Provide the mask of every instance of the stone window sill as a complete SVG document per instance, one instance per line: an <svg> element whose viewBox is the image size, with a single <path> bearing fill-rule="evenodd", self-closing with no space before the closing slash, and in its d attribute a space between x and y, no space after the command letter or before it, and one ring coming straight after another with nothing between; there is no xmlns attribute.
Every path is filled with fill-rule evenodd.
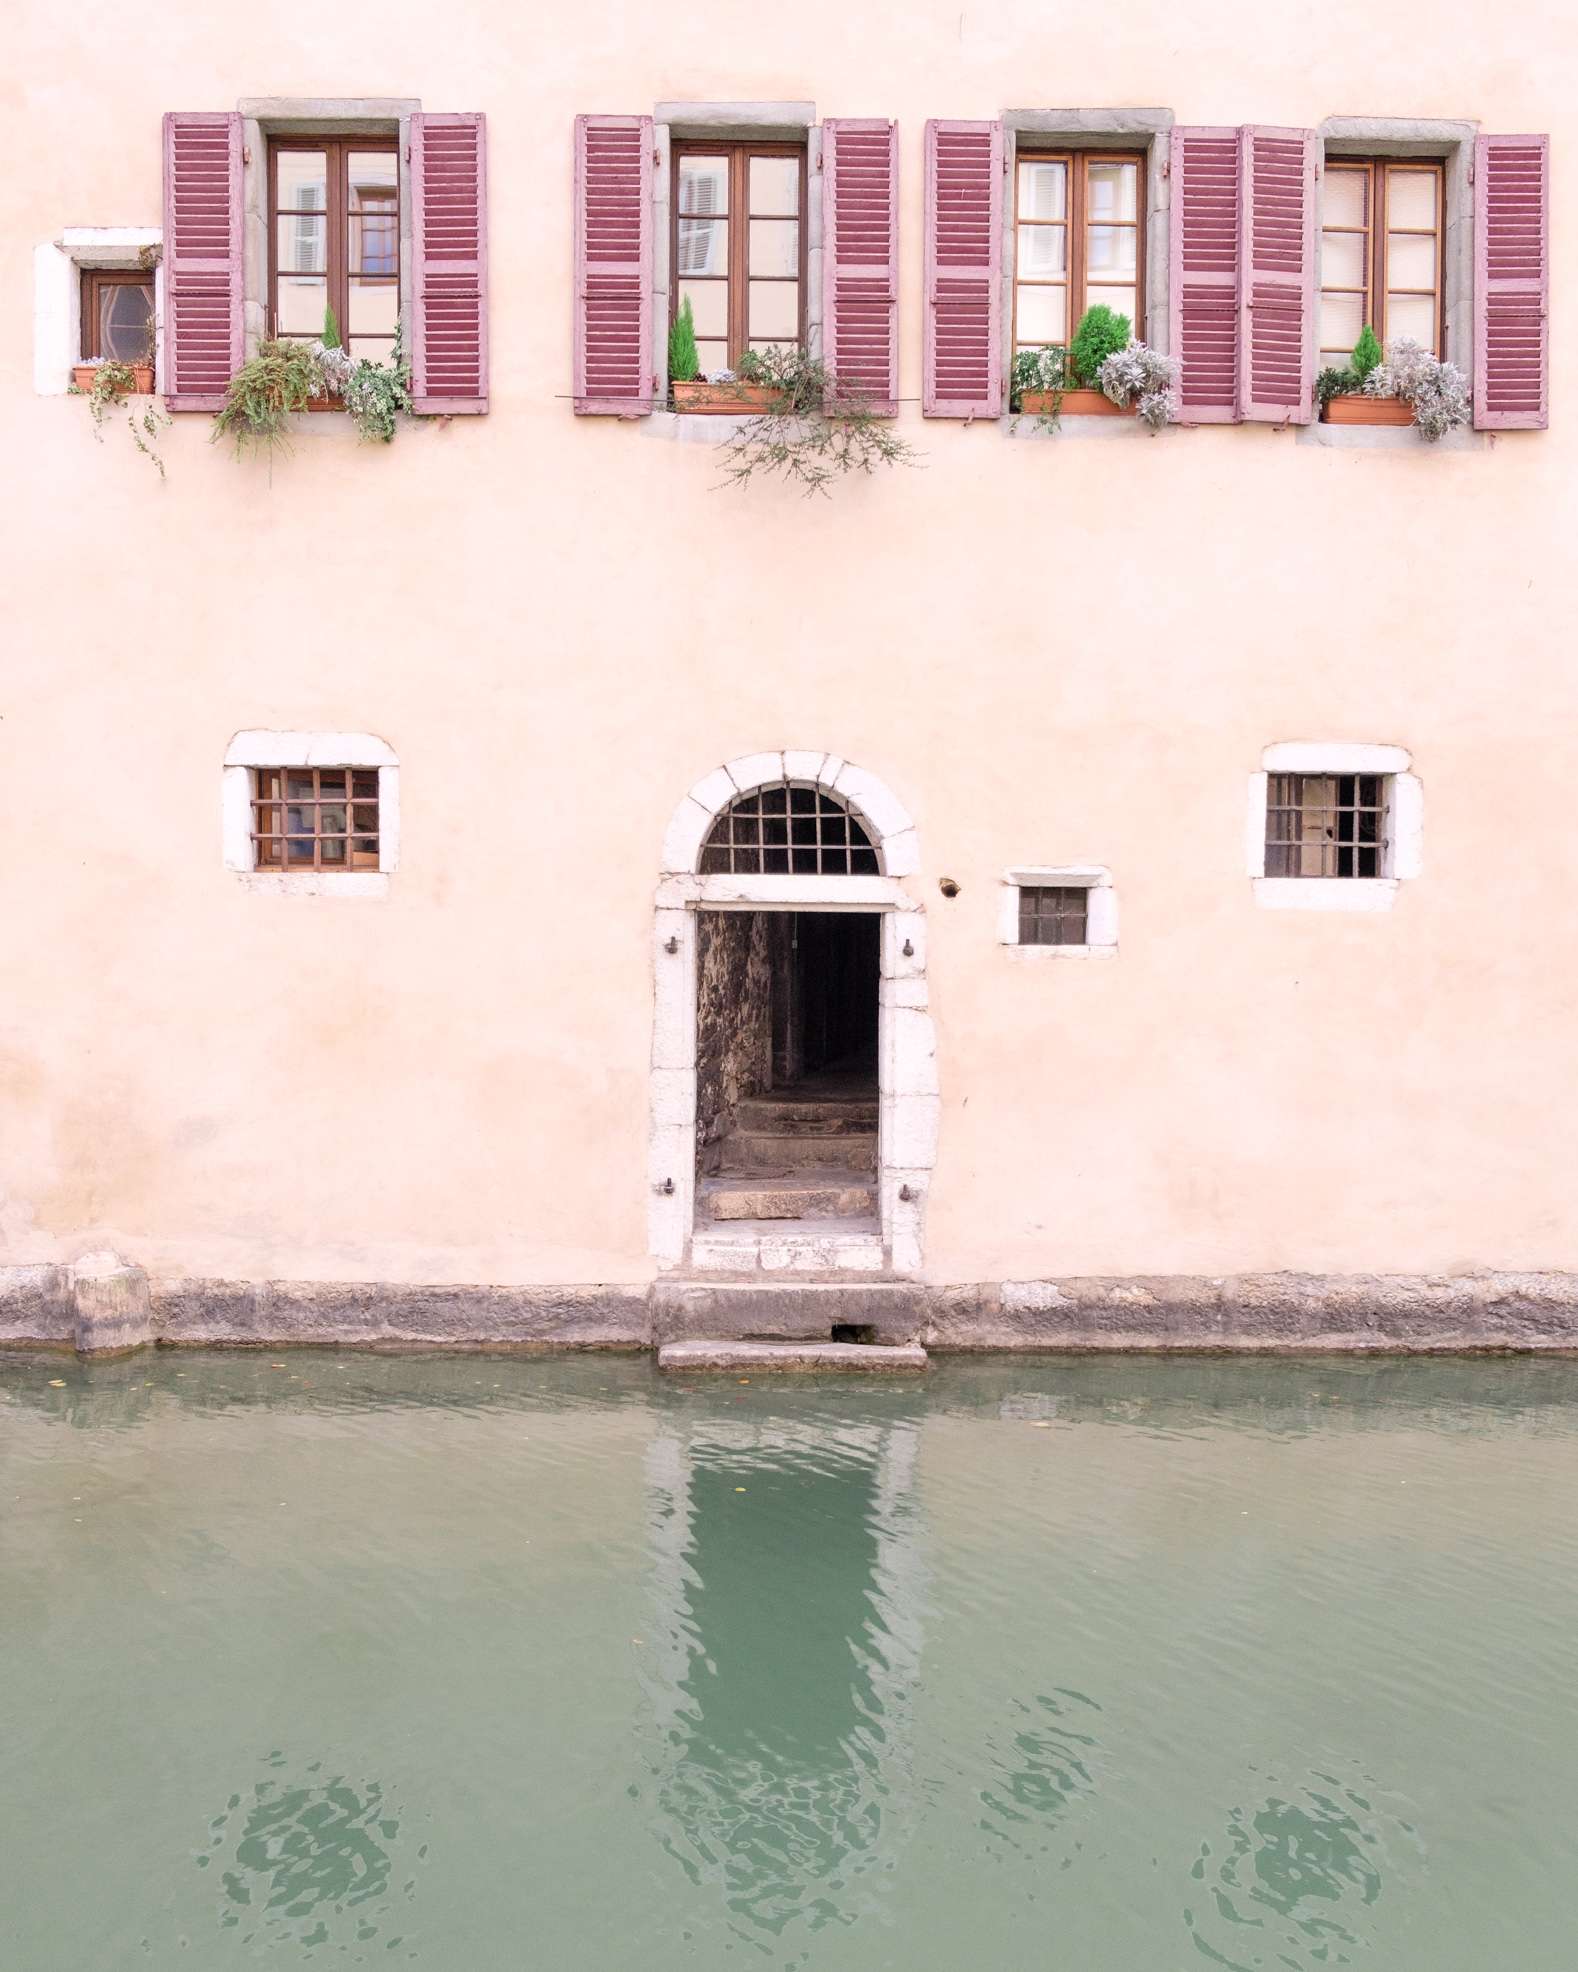
<svg viewBox="0 0 1578 1972"><path fill-rule="evenodd" d="M1296 444L1330 449L1390 452L1416 452L1421 454L1475 452L1488 450L1493 435L1468 428L1451 433L1434 442L1423 439L1415 427L1336 425L1316 421L1304 426L1294 427Z"/></svg>
<svg viewBox="0 0 1578 1972"><path fill-rule="evenodd" d="M1306 912L1385 912L1391 909L1399 884L1398 878L1275 878L1262 876L1252 879L1255 903L1262 908Z"/></svg>
<svg viewBox="0 0 1578 1972"><path fill-rule="evenodd" d="M1039 441L1081 441L1089 439L1107 441L1144 440L1162 436L1149 430L1137 416L1110 417L1103 415L1065 414L1056 429L1048 430L1039 426L1034 412L1003 415L997 421L1000 429L1012 439Z"/></svg>
<svg viewBox="0 0 1578 1972"><path fill-rule="evenodd" d="M383 899L389 895L390 877L385 871L322 871L295 873L267 871L233 872L241 888L254 894L283 897L324 897Z"/></svg>

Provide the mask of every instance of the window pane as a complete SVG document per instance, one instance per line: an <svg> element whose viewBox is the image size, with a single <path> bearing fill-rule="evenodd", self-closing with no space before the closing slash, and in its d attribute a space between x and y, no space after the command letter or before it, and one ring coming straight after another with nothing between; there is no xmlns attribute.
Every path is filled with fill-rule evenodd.
<svg viewBox="0 0 1578 1972"><path fill-rule="evenodd" d="M311 770L290 770L285 777L285 791L287 799L294 801L311 799L314 793L314 778Z"/></svg>
<svg viewBox="0 0 1578 1972"><path fill-rule="evenodd" d="M1060 343L1067 340L1067 290L1061 287L1027 287L1018 288L1016 336L1021 343Z"/></svg>
<svg viewBox="0 0 1578 1972"><path fill-rule="evenodd" d="M1138 169L1136 163L1092 163L1087 166L1086 197L1087 214L1090 220L1136 220Z"/></svg>
<svg viewBox="0 0 1578 1972"><path fill-rule="evenodd" d="M750 273L760 276L797 276L799 271L799 225L795 220L752 220L749 224L748 251Z"/></svg>
<svg viewBox="0 0 1578 1972"><path fill-rule="evenodd" d="M353 769L352 786L354 795L358 798L376 799L378 792L378 769Z"/></svg>
<svg viewBox="0 0 1578 1972"><path fill-rule="evenodd" d="M1392 168L1387 171L1386 215L1388 224L1395 227L1433 229L1437 222L1437 178L1435 172Z"/></svg>
<svg viewBox="0 0 1578 1972"><path fill-rule="evenodd" d="M321 277L282 276L278 282L277 333L286 336L319 336L324 328L327 302L327 281Z"/></svg>
<svg viewBox="0 0 1578 1972"><path fill-rule="evenodd" d="M1321 201L1321 218L1326 226L1365 226L1368 183L1366 172L1328 166L1323 182Z"/></svg>
<svg viewBox="0 0 1578 1972"><path fill-rule="evenodd" d="M799 209L800 160L795 157L754 157L749 160L749 206L752 213L795 215Z"/></svg>
<svg viewBox="0 0 1578 1972"><path fill-rule="evenodd" d="M345 345L347 353L353 361L367 360L378 363L389 363L392 351L392 336L361 336L346 339Z"/></svg>
<svg viewBox="0 0 1578 1972"><path fill-rule="evenodd" d="M698 340L697 346L699 363L703 376L729 367L727 341Z"/></svg>
<svg viewBox="0 0 1578 1972"><path fill-rule="evenodd" d="M342 835L323 839L321 843L321 860L324 865L343 865L346 860L346 841Z"/></svg>
<svg viewBox="0 0 1578 1972"><path fill-rule="evenodd" d="M349 318L346 327L347 335L393 335L399 312L399 291L397 283L389 280L371 281L353 278L349 287Z"/></svg>
<svg viewBox="0 0 1578 1972"><path fill-rule="evenodd" d="M753 281L749 285L749 310L748 331L751 336L794 341L799 335L799 282Z"/></svg>
<svg viewBox="0 0 1578 1972"><path fill-rule="evenodd" d="M1067 227L1022 225L1018 228L1017 269L1020 278L1037 278L1060 277L1067 272Z"/></svg>
<svg viewBox="0 0 1578 1972"><path fill-rule="evenodd" d="M1430 296L1388 295L1386 317L1387 341L1403 336L1411 338L1427 351L1435 354L1436 340L1436 304Z"/></svg>
<svg viewBox="0 0 1578 1972"><path fill-rule="evenodd" d="M393 152L351 152L348 157L349 204L352 210L394 208L398 195L397 158Z"/></svg>
<svg viewBox="0 0 1578 1972"><path fill-rule="evenodd" d="M684 156L678 162L678 212L687 215L724 214L728 208L728 160L721 157Z"/></svg>
<svg viewBox="0 0 1578 1972"><path fill-rule="evenodd" d="M280 151L275 154L276 176L276 202L279 210L326 210L326 154L322 152Z"/></svg>
<svg viewBox="0 0 1578 1972"><path fill-rule="evenodd" d="M1090 279L1133 278L1136 269L1137 233L1136 228L1093 225L1088 230L1087 263Z"/></svg>
<svg viewBox="0 0 1578 1972"><path fill-rule="evenodd" d="M1434 289L1436 284L1437 243L1433 235L1407 234L1389 234L1387 244L1387 276L1390 285L1401 288Z"/></svg>
<svg viewBox="0 0 1578 1972"><path fill-rule="evenodd" d="M678 271L680 275L723 274L727 272L728 254L728 221L724 219L682 219L678 223Z"/></svg>
<svg viewBox="0 0 1578 1972"><path fill-rule="evenodd" d="M679 299L682 304L688 297L691 303L693 320L698 336L726 337L728 332L728 285L726 281L689 281L681 279L679 286Z"/></svg>
<svg viewBox="0 0 1578 1972"><path fill-rule="evenodd" d="M1364 305L1359 295L1327 294L1321 296L1320 337L1323 348L1344 351L1343 362L1350 355L1364 325Z"/></svg>
<svg viewBox="0 0 1578 1972"><path fill-rule="evenodd" d="M100 322L99 347L103 355L127 362L151 360L152 344L153 287L132 283L116 283L99 289Z"/></svg>
<svg viewBox="0 0 1578 1972"><path fill-rule="evenodd" d="M394 274L398 271L398 217L392 209L385 213L369 212L353 214L349 222L349 252L351 273Z"/></svg>
<svg viewBox="0 0 1578 1972"><path fill-rule="evenodd" d="M1064 162L1021 160L1018 166L1018 217L1031 220L1061 220L1067 216L1067 167Z"/></svg>
<svg viewBox="0 0 1578 1972"><path fill-rule="evenodd" d="M1085 302L1087 310L1097 306L1107 306L1128 320L1132 331L1134 327L1135 303L1135 291L1133 286L1099 286L1087 284Z"/></svg>
<svg viewBox="0 0 1578 1972"><path fill-rule="evenodd" d="M277 219L277 265L280 273L320 273L327 270L327 216L318 217L282 214Z"/></svg>
<svg viewBox="0 0 1578 1972"><path fill-rule="evenodd" d="M1365 287L1365 235L1353 233L1328 233L1323 236L1321 246L1320 278L1323 285L1355 289Z"/></svg>
<svg viewBox="0 0 1578 1972"><path fill-rule="evenodd" d="M343 796L345 791L345 769L322 769L319 774L319 791L322 796Z"/></svg>

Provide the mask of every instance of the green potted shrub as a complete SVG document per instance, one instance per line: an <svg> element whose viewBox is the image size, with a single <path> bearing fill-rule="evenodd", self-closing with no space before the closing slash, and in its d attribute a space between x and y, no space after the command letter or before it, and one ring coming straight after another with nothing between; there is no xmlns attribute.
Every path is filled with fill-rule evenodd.
<svg viewBox="0 0 1578 1972"><path fill-rule="evenodd" d="M1088 309L1080 321L1066 352L1061 352L1062 384L1053 383L1043 361L1043 377L1020 387L1018 410L1055 420L1061 415L1123 416L1125 407L1113 402L1100 387L1101 365L1111 356L1128 348L1131 338L1130 318L1100 304Z"/></svg>
<svg viewBox="0 0 1578 1972"><path fill-rule="evenodd" d="M718 370L705 377L701 374L690 299L686 297L681 303L669 331L668 364L672 403L676 411L717 415L750 413L771 410L783 394L767 374L759 352L746 351L737 370Z"/></svg>
<svg viewBox="0 0 1578 1972"><path fill-rule="evenodd" d="M1366 388L1370 377L1383 362L1383 351L1372 327L1364 325L1346 367L1323 369L1317 378L1315 388L1322 421L1335 424L1381 426L1405 426L1413 422L1412 408L1400 399L1375 395Z"/></svg>

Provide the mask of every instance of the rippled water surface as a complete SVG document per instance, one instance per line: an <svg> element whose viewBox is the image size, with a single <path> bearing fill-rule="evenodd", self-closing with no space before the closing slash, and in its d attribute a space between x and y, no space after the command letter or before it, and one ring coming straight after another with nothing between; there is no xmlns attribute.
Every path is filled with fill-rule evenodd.
<svg viewBox="0 0 1578 1972"><path fill-rule="evenodd" d="M832 1972L1371 1967L1380 1972L1569 1972L1578 1962L1578 1364L993 1360L900 1381L660 1380L645 1360L159 1354L90 1370L46 1356L0 1358L0 1966L9 1972L307 1964L635 1972L760 1965Z"/></svg>

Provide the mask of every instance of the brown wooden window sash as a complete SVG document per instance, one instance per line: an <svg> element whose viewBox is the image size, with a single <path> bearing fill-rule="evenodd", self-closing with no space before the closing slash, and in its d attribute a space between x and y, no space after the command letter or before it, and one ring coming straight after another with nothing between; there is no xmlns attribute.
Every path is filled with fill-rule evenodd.
<svg viewBox="0 0 1578 1972"><path fill-rule="evenodd" d="M1068 345L1087 307L1086 292L1090 285L1107 288L1132 286L1133 304L1129 312L1132 334L1145 338L1146 158L1143 152L1021 149L1016 154L1014 176L1015 221L1013 349ZM1134 167L1136 176L1135 218L1131 221L1090 218L1088 169L1091 164L1120 164ZM1065 166L1065 214L1062 220L1039 220L1020 211L1020 164L1053 163ZM1089 277L1089 229L1095 225L1135 232L1135 274L1132 284L1120 278ZM1020 298L1023 288L1064 287L1067 292L1064 336L1050 344L1044 339L1020 334ZM1067 236L1064 274L1058 278L1019 275L1019 227L1063 229Z"/></svg>
<svg viewBox="0 0 1578 1972"><path fill-rule="evenodd" d="M252 771L252 837L256 869L308 874L319 871L377 870L380 866L378 774L377 768L257 768Z"/></svg>
<svg viewBox="0 0 1578 1972"><path fill-rule="evenodd" d="M1394 294L1428 297L1433 301L1433 338L1436 355L1447 357L1444 300L1445 168L1441 161L1391 158L1352 158L1344 156L1325 160L1323 191L1333 179L1346 175L1363 182L1363 224L1357 225L1328 221L1323 198L1321 236L1360 237L1362 280L1358 287L1328 280L1322 266L1321 295L1356 295L1360 298L1361 324L1369 323L1384 346L1394 332L1387 320L1389 297ZM1433 182L1435 223L1432 229L1394 224L1388 209L1392 175L1428 175ZM1430 288L1395 285L1390 281L1390 241L1393 236L1434 239L1435 281ZM1337 351L1322 341L1321 362L1331 364Z"/></svg>
<svg viewBox="0 0 1578 1972"><path fill-rule="evenodd" d="M102 333L102 313L104 301L111 290L134 288L142 289L147 295L147 326L145 347L134 355L121 357L123 361L153 363L155 278L152 272L138 269L100 269L84 268L81 275L81 357L86 360L103 359L111 353L104 345Z"/></svg>
<svg viewBox="0 0 1578 1972"><path fill-rule="evenodd" d="M674 146L670 208L670 324L678 315L684 285L715 282L727 284L726 323L728 367L736 368L746 347L774 342L781 346L805 346L807 327L807 154L805 146L788 143L719 143L689 139ZM791 158L798 161L797 266L794 275L753 274L750 265L751 220L785 220L786 213L753 211L749 205L750 161L757 158ZM794 337L751 336L748 328L751 281L797 285L797 325ZM694 274L683 271L680 252L681 222L688 219L727 218L727 268L724 274ZM691 213L682 209L681 160L688 157L727 159L727 205L724 213ZM698 342L714 340L697 325ZM710 367L704 351L702 365L704 374Z"/></svg>
<svg viewBox="0 0 1578 1972"><path fill-rule="evenodd" d="M1019 888L1019 944L1024 945L1084 945L1088 943L1088 888L1082 885L1036 886L1024 885Z"/></svg>
<svg viewBox="0 0 1578 1972"><path fill-rule="evenodd" d="M1375 878L1384 875L1388 852L1388 780L1381 774L1272 774L1268 780L1265 858L1265 874L1270 877L1315 878Z"/></svg>
<svg viewBox="0 0 1578 1972"><path fill-rule="evenodd" d="M393 286L398 297L401 268L401 218L398 171L392 188L392 213L353 214L351 207L350 159L353 154L399 156L396 140L373 137L320 137L307 134L269 140L268 199L268 334L280 335L280 278L305 271L279 265L280 218L325 219L325 272L327 302L333 307L343 343L348 349L354 337L351 322L351 223L354 216L364 218L364 256L367 216L379 219L378 237L392 236L392 254L379 256L376 271L353 270L364 283ZM311 208L280 204L280 159L290 153L325 155L325 204ZM354 340L393 344L393 333L356 329ZM293 339L305 339L317 329L294 328L285 332Z"/></svg>

